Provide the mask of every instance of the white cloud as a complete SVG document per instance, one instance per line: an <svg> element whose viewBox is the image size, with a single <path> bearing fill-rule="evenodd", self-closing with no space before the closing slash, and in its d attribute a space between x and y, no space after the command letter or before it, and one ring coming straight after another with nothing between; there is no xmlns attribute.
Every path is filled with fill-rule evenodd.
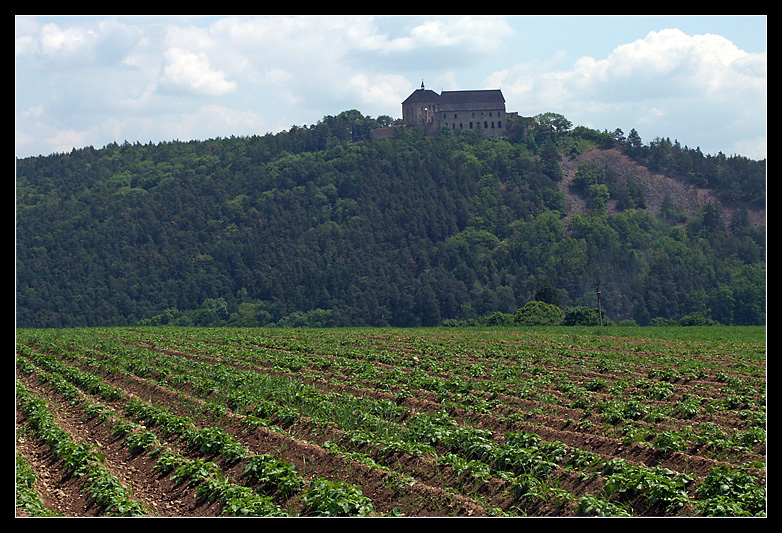
<svg viewBox="0 0 782 533"><path fill-rule="evenodd" d="M72 57L84 52L88 48L95 42L95 34L90 30L74 27L62 29L55 24L46 24L42 29L40 33L39 44L41 54L45 56L64 58L62 57Z"/></svg>
<svg viewBox="0 0 782 533"><path fill-rule="evenodd" d="M201 139L247 135L258 133L260 128L264 126L264 119L260 114L250 111L239 111L218 105L210 104L182 113L172 113L156 119L151 117L138 121L133 126L143 135L144 130L157 129L162 136L160 140L175 139L182 141Z"/></svg>
<svg viewBox="0 0 782 533"><path fill-rule="evenodd" d="M32 57L37 68L50 72L64 72L110 66L120 61L139 40L142 35L138 28L121 23L111 18L80 25L63 26L55 23L38 24L34 19L22 17L17 19L16 30L16 57Z"/></svg>
<svg viewBox="0 0 782 533"><path fill-rule="evenodd" d="M709 96L734 90L736 78L743 69L736 69L737 63L750 56L723 37L714 35L701 35L689 36L677 29L667 29L659 32L650 32L645 38L619 47L606 59L595 61L586 58L578 63L574 73L587 77L593 76L598 87L602 88L611 83L624 85L631 80L637 90L644 86L645 91L638 91L640 95L658 97L681 91L697 91Z"/></svg>
<svg viewBox="0 0 782 533"><path fill-rule="evenodd" d="M426 49L457 48L464 52L479 50L483 53L494 53L501 47L503 39L513 32L502 17L492 16L447 16L434 18L422 17L413 19L414 23L403 29L400 36L389 37L385 34L377 33L377 29L369 36L365 36L358 48L386 54Z"/></svg>
<svg viewBox="0 0 782 533"><path fill-rule="evenodd" d="M432 21L427 21L413 29L410 34L413 40L421 46L457 46L474 47L487 52L494 52L501 46L503 38L510 34L511 30L502 18L494 17L482 17L464 16Z"/></svg>
<svg viewBox="0 0 782 533"><path fill-rule="evenodd" d="M349 95L358 103L364 104L376 109L395 109L400 106L401 96L412 91L411 83L404 77L397 75L378 75L370 79L367 75L359 73L352 76L347 85Z"/></svg>
<svg viewBox="0 0 782 533"><path fill-rule="evenodd" d="M170 87L205 96L221 96L236 90L236 82L226 80L224 73L212 68L206 55L202 53L193 53L181 48L171 48L165 52L165 64L161 81L162 87Z"/></svg>
<svg viewBox="0 0 782 533"><path fill-rule="evenodd" d="M533 64L516 65L506 71L495 73L493 79L501 83L507 99L524 103L524 111L533 114L548 111L561 113L575 123L600 129L631 128L646 131L648 137L679 137L687 130L692 138L678 140L691 147L707 145L712 152L738 150L739 146L717 146L716 130L732 128L738 143L750 126L766 123L766 54L748 54L723 37L716 35L688 35L677 29L668 29L650 33L644 38L617 47L605 58L580 57L570 69L550 71Z"/></svg>
<svg viewBox="0 0 782 533"><path fill-rule="evenodd" d="M443 90L501 87L511 110L530 115L548 111L560 112L574 123L602 129L648 127L641 135L676 135L679 126L703 125L703 129L680 141L704 145L714 131L731 128L737 139L756 139L759 135L745 126L766 119L766 54L748 54L718 35L688 35L678 30L662 30L615 48L605 57L583 57L565 66L566 50L528 63L515 63L521 51L507 41L515 35L508 22L518 25L520 18L462 16L378 17L356 16L260 16L211 18L133 17L39 19L34 17L17 17L15 29L17 96L17 144L56 138L55 131L85 132L84 142L99 146L115 141L164 140L174 132L179 139L232 134L225 128L252 124L258 134L316 121L354 107L371 116L401 114L401 102L424 80L428 88ZM35 107L37 116L19 116ZM509 66L494 72L493 64Z"/></svg>
<svg viewBox="0 0 782 533"><path fill-rule="evenodd" d="M70 152L73 148L80 147L78 148L86 146L87 133L70 129L54 131L52 137L46 139L47 143L52 146L54 152Z"/></svg>

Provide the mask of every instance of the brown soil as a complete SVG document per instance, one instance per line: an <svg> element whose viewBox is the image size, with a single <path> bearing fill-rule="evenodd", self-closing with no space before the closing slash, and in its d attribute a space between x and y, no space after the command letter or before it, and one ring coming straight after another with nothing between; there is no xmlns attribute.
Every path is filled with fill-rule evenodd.
<svg viewBox="0 0 782 533"><path fill-rule="evenodd" d="M264 428L248 429L239 416L230 412L216 423L238 439L253 454L269 453L293 464L307 482L320 477L343 480L360 485L363 494L371 499L379 516L398 512L405 516L485 516L490 508L534 516L576 516L575 506L537 500L523 503L513 498L509 484L494 477L488 483L475 483L430 458L396 452L387 453L369 448L356 450L370 455L380 467L372 467L334 452L327 443L343 443L344 433L333 426L302 417L283 431ZM522 430L538 434L545 441L555 440L607 459L618 457L634 464L663 467L693 476L699 483L713 467L725 464L733 466L752 461L765 462L765 445L756 447L753 452L717 458L711 449L696 449L666 454L643 444L628 444L608 433L598 415L589 415L551 400L543 404L506 391L501 394L487 394L499 402L492 413L476 413L454 408L449 411L460 424L490 430L496 435ZM155 468L155 459L145 454L131 454L122 439L112 434L110 424L87 418L81 410L63 403L47 384L32 376L16 375L34 392L48 399L59 424L78 441L89 444L105 455L105 464L154 517L195 517L220 516L221 503L203 501L192 486L178 484ZM17 409L17 450L26 457L38 477L37 489L46 507L66 516L101 516L102 512L89 500L81 479L68 476L46 446L25 431L25 416ZM317 366L308 367L306 379L274 368L274 362L251 359L230 363L194 348L181 347L157 348L140 339L137 345L157 352L160 358L173 355L251 370L261 373L303 379L325 392L395 400L398 390L370 380L352 379L350 369L339 366L344 359L334 356L334 365L323 371ZM193 405L203 402L186 383L174 390L161 387L150 379L119 373L102 374L101 379L125 392L113 406L118 414L124 402L133 396L187 416L192 416ZM628 382L647 375L651 367L637 367L629 371L598 371L586 364L583 352L561 346L562 356L556 363L541 361L537 368L539 372L567 371L570 382L586 382L597 377ZM576 496L595 493L600 488L600 476L583 476L569 469L558 469L552 474L551 485ZM691 419L674 419L640 425L653 433L709 421L720 427L737 428L742 422L736 414L700 414ZM438 413L444 408L442 396L421 389L401 403L411 413ZM708 390L718 397L723 387L708 375L676 383L673 400ZM398 339L377 337L377 344L394 355L417 361L432 355L425 350L403 344ZM215 457L225 474L240 484L246 483L239 464L226 464ZM278 501L293 517L301 513L301 500L297 497ZM199 454L175 439L163 442L167 447L193 457ZM490 366L497 363L489 355L474 359L463 355L460 361ZM555 398L562 394L555 385L535 391ZM641 503L635 508L640 514L660 512ZM446 380L453 377L446 370L431 374ZM714 354L690 353L689 357L714 358ZM694 510L686 506L677 513L689 517ZM281 350L275 347L252 346L252 350ZM405 373L414 370L414 364L401 368ZM400 474L406 476L404 484L399 482ZM513 414L524 414L509 422ZM387 365L374 363L381 370ZM311 354L329 358L329 354Z"/></svg>

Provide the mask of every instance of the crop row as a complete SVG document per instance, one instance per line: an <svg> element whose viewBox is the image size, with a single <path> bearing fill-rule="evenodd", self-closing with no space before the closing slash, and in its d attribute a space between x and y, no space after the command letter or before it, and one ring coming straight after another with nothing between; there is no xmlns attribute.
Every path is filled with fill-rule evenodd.
<svg viewBox="0 0 782 533"><path fill-rule="evenodd" d="M116 412L102 403L86 399L84 391L99 392L101 398L119 399L123 393L90 374L60 363L53 358L21 349L30 359L18 359L18 366L23 374L36 374L38 381L47 384L73 410L79 404L84 416L98 419L111 426L112 434L121 438L131 454L144 453L156 459L156 467L161 473L170 474L174 484L187 483L196 488L199 497L211 501L220 500L223 516L287 516L286 512L266 494L272 494L279 498L288 498L301 492L302 513L317 515L359 515L373 513L372 503L354 485L319 478L308 482L306 492L304 479L291 464L278 460L269 454L254 455L220 427L196 427L188 417L175 415L135 398L127 400L123 408L125 416L130 416L142 424L118 418ZM18 383L17 397L35 436L44 440L70 476L85 477L92 500L105 514L128 516L146 515L149 511L127 497L127 490L100 464L103 460L95 449L85 444L77 444L66 431L57 426L45 400L31 394L23 384ZM161 439L148 427L157 428L163 437L173 437L191 451L197 451L205 457L221 458L228 464L243 463L243 472L254 487L238 485L225 475L217 462L200 457L191 459L161 444ZM37 367L29 360L36 360L53 373Z"/></svg>
<svg viewBox="0 0 782 533"><path fill-rule="evenodd" d="M99 453L86 444L74 441L69 433L59 426L50 412L45 401L33 395L22 384L17 384L17 397L20 407L24 412L34 435L43 441L50 447L55 458L59 460L69 475L83 477L92 498L97 506L103 509L105 513L115 516L141 516L146 512L141 505L129 497L126 490L119 482L103 465Z"/></svg>
<svg viewBox="0 0 782 533"><path fill-rule="evenodd" d="M395 400L426 394L442 406L498 415L504 410L509 419L525 416L528 420L538 414L550 414L578 426L580 431L596 430L607 436L618 436L629 442L642 442L661 451L684 451L698 447L700 454L706 446L718 453L742 455L765 440L765 398L762 377L732 375L719 368L712 370L710 380L705 369L682 371L680 363L673 371L652 367L643 375L624 369L608 371L607 358L600 358L595 365L601 372L570 372L562 357L558 358L556 370L545 369L543 350L536 349L527 353L509 352L504 357L484 355L478 362L472 361L459 372L459 359L437 351L439 360L448 362L449 370L426 368L424 351L413 357L393 358L387 349L380 356L377 351L337 350L322 354L301 344L273 349L222 343L200 344L184 348L189 355L198 354L225 362L244 363L306 378L362 388L393 392ZM382 357L388 363L378 363Z"/></svg>
<svg viewBox="0 0 782 533"><path fill-rule="evenodd" d="M757 389L756 360L746 357L744 374L736 374L736 363L714 369L702 366L692 380L649 369L643 377L627 372L639 358L626 354L623 366L599 352L576 356L571 349L558 368L553 354L565 351L560 344L517 344L511 349L494 342L468 344L464 339L387 339L378 335L346 336L300 332L286 337L264 333L255 337L201 331L188 333L152 330L93 332L49 337L38 331L23 340L17 352L41 365L44 360L64 376L83 383L86 391L104 395L112 388L103 382L128 383L126 375L147 386L166 389L175 394L172 405L197 397L199 415L216 422L212 428L180 430L179 441L208 455L225 452L224 464L240 461L255 465L242 473L257 485L270 486L263 468L296 474L292 465L261 454L270 465L262 466L225 429L229 418L238 417L247 432L259 430L311 439L321 449L384 471L396 482L395 491L434 481L475 501L489 514L580 514L635 515L715 514L750 515L764 513L765 489L761 479L764 448L764 393ZM715 451L706 471L690 473L662 464L690 448ZM650 467L591 445L595 442L643 450L660 465ZM146 427L167 428L161 420L169 416L182 423L182 415L140 416L138 399L125 404ZM648 405L657 405L660 420L679 412L675 420L701 420L696 428L673 425L662 431ZM298 483L334 493L361 485L359 478L328 487L336 481L302 481ZM729 469L718 456L753 456L760 457L744 469ZM350 512L377 512L376 506L392 511L393 504L365 501ZM584 371L578 357L595 366L622 366L622 370ZM316 498L298 488L301 505L315 505ZM743 398L738 405L729 404L724 398L729 390ZM739 431L727 431L723 416L733 425L743 424ZM688 401L696 412L687 416L684 408ZM79 371L93 377L80 379Z"/></svg>

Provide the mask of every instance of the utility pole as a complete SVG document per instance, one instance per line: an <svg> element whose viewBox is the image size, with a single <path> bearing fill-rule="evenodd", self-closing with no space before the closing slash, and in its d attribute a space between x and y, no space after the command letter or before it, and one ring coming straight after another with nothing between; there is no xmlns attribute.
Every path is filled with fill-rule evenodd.
<svg viewBox="0 0 782 533"><path fill-rule="evenodd" d="M601 292L599 286L599 281L595 281L595 289L597 298L598 306L599 317L599 321L601 328L603 325L602 314L600 298Z"/></svg>

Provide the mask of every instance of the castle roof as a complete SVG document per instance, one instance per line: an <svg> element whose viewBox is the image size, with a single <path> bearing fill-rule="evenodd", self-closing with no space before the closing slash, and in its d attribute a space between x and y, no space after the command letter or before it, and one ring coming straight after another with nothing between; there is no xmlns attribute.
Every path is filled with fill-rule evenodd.
<svg viewBox="0 0 782 533"><path fill-rule="evenodd" d="M505 100L500 89L490 90L445 91L439 95L433 91L422 88L414 91L402 104L422 102L435 102L439 104L439 109L443 111L452 111L466 108L478 110L504 108Z"/></svg>
<svg viewBox="0 0 782 533"><path fill-rule="evenodd" d="M420 102L437 102L440 97L436 92L422 88L414 91L403 103L404 104Z"/></svg>
<svg viewBox="0 0 782 533"><path fill-rule="evenodd" d="M445 111L458 110L468 108L477 110L484 109L496 109L500 107L504 108L505 100L501 90L479 90L457 91L443 91L439 100L439 106L440 110Z"/></svg>

